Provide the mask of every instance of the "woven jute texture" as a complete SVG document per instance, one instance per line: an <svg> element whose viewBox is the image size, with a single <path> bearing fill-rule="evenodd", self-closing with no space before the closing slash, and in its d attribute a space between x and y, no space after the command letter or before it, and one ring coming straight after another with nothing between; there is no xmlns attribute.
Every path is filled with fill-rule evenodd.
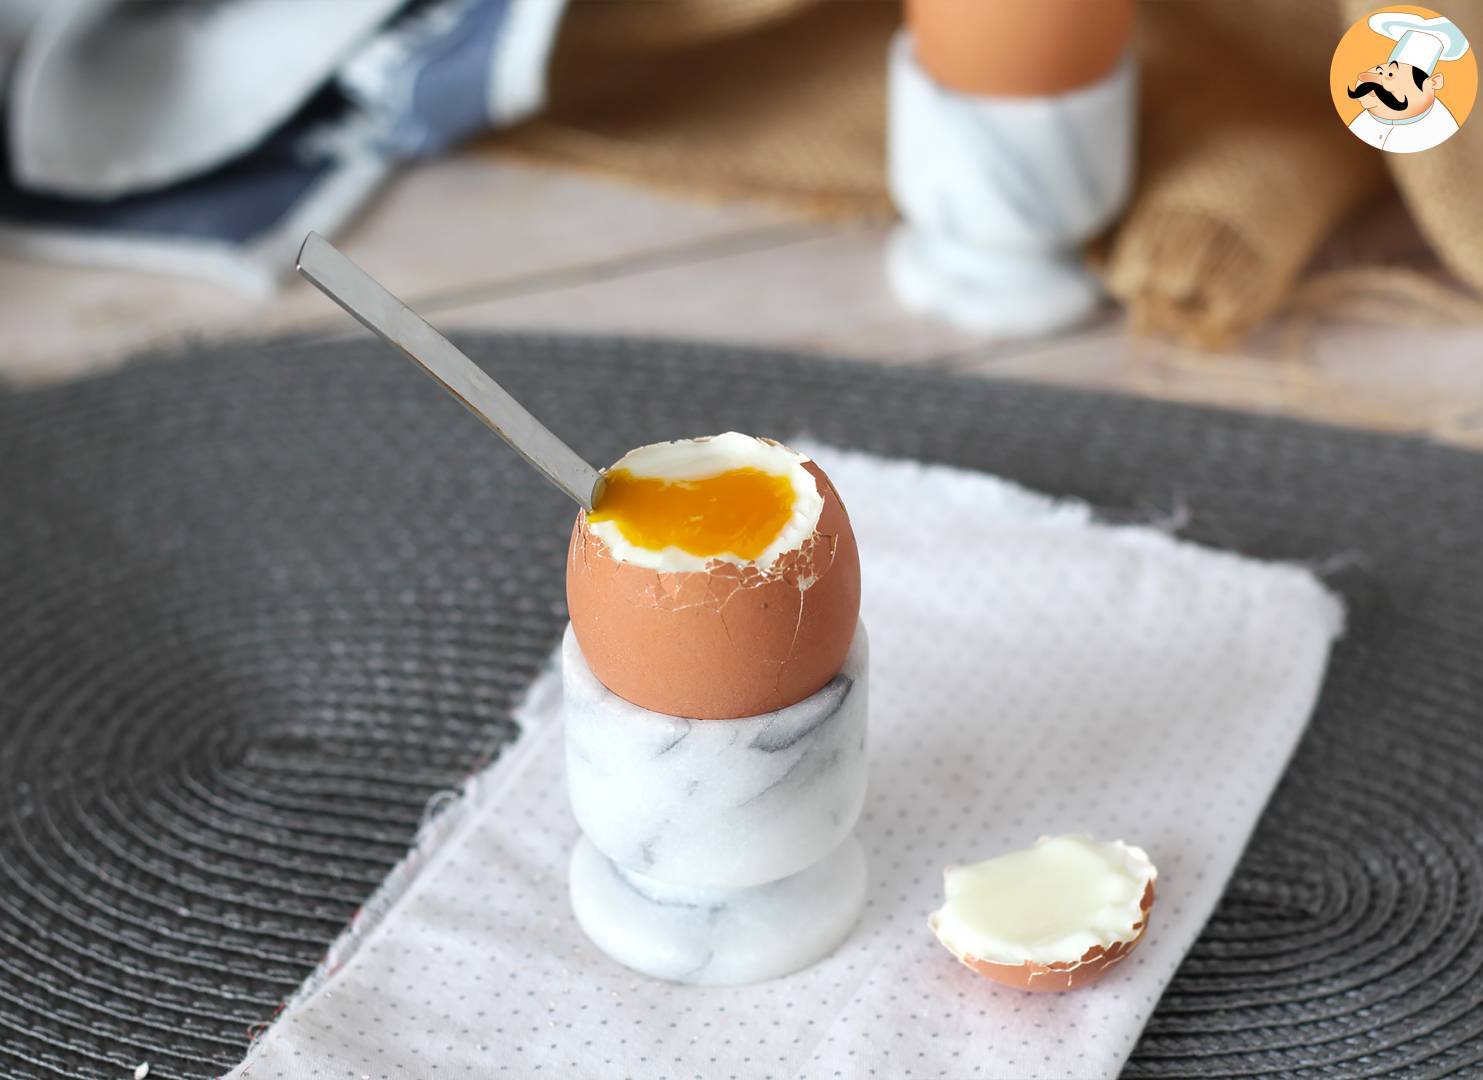
<svg viewBox="0 0 1483 1080"><path fill-rule="evenodd" d="M1443 146L1417 154L1388 154L1369 148L1346 131L1326 91L1332 52L1346 28L1380 5L1373 0L1146 0L1139 4L1136 43L1143 86L1136 190L1126 213L1099 254L1105 281L1144 331L1222 345L1270 314L1332 294L1336 283L1295 296L1295 284L1330 234L1394 185L1440 263L1476 295L1483 284L1483 124L1470 122ZM691 192L774 196L829 214L884 216L891 212L885 188L885 53L902 20L900 5L889 0L670 0L663 4L573 0L552 61L550 106L539 121L499 138L500 143ZM1372 273L1362 285L1370 304L1404 313L1414 308L1414 292L1377 257L1359 264ZM1452 0L1445 12L1483 46L1483 0ZM1451 283L1435 277L1428 284L1427 310L1459 306ZM1469 321L1483 320L1483 305L1467 305Z"/></svg>
<svg viewBox="0 0 1483 1080"><path fill-rule="evenodd" d="M375 342L253 344L143 362L89 381L0 397L0 1076L122 1076L147 1059L152 1077L205 1076L232 1065L410 843L430 799L488 760L514 735L510 709L559 638L569 504L474 420ZM1170 986L1128 1067L1130 1076L1429 1076L1479 1070L1483 1057L1483 553L1483 456L1420 442L1107 396L727 348L596 340L498 337L465 340L468 351L592 461L607 462L642 441L734 428L787 438L803 431L840 445L993 471L1043 491L1083 498L1126 520L1188 509L1187 536L1258 557L1312 561L1344 595L1350 614L1314 719L1216 914Z"/></svg>

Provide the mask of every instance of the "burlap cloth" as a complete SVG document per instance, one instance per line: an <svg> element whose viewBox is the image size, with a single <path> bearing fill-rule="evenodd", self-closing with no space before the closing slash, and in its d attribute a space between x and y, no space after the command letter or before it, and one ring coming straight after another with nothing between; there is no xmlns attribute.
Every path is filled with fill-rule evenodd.
<svg viewBox="0 0 1483 1080"><path fill-rule="evenodd" d="M1483 286L1483 123L1471 123L1438 149L1413 155L1381 154L1351 136L1336 117L1325 88L1332 51L1344 29L1374 7L1373 0L1150 0L1141 6L1137 39L1143 74L1139 183L1122 221L1094 254L1112 294L1127 304L1137 327L1217 344L1276 311L1346 310L1392 320L1479 319ZM515 132L508 145L700 194L781 197L823 214L890 217L884 170L885 49L902 18L898 3L879 0L574 0L553 57L551 107L541 119ZM1462 294L1423 270L1370 260L1304 272L1335 227L1387 192L1392 182L1450 280L1475 295ZM1483 35L1483 0L1450 0L1447 15Z"/></svg>

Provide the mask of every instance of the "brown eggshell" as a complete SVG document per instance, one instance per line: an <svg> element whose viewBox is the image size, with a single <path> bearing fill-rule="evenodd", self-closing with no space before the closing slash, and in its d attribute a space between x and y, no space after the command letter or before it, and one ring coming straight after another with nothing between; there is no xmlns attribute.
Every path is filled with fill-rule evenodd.
<svg viewBox="0 0 1483 1080"><path fill-rule="evenodd" d="M1093 83L1110 73L1127 48L1133 24L1133 0L1038 0L1034 3L1012 5L981 0L906 0L906 14L918 63L940 84L963 93L999 97L1057 95Z"/></svg>
<svg viewBox="0 0 1483 1080"><path fill-rule="evenodd" d="M700 719L724 719L756 715L793 705L821 688L840 671L856 630L860 599L859 557L846 510L829 480L813 462L804 465L814 477L824 502L815 532L799 549L782 555L767 572L717 561L701 572L661 572L613 559L605 543L588 529L585 511L578 514L569 546L567 594L572 627L586 661L597 679L619 696L655 712Z"/></svg>
<svg viewBox="0 0 1483 1080"><path fill-rule="evenodd" d="M1099 981L1133 951L1146 933L1149 913L1154 901L1154 883L1150 880L1140 901L1143 918L1131 928L1134 933L1131 938L1113 943L1110 947L1094 946L1075 961L1046 964L1027 962L1015 965L984 960L954 951L951 945L938 934L939 939L962 964L995 982L1008 987L1033 992L1062 992L1086 987ZM938 919L934 916L928 920L933 933L938 933Z"/></svg>

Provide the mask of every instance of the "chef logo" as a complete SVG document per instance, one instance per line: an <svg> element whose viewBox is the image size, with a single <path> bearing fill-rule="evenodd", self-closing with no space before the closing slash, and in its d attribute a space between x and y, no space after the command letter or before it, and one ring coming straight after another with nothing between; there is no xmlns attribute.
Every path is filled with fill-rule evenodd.
<svg viewBox="0 0 1483 1080"><path fill-rule="evenodd" d="M1478 83L1476 58L1463 31L1453 21L1426 8L1401 5L1382 9L1355 23L1339 42L1331 67L1331 94L1340 115L1354 135L1370 145L1391 153L1410 153L1430 149L1452 136L1471 111Z"/></svg>

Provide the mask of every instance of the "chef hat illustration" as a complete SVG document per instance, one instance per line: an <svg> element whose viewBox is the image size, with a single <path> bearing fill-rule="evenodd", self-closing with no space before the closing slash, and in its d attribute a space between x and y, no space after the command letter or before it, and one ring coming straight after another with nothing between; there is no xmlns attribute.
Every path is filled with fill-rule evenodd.
<svg viewBox="0 0 1483 1080"><path fill-rule="evenodd" d="M1440 60L1457 60L1467 52L1469 45L1467 39L1456 25L1444 17L1426 18L1413 14L1398 12L1379 12L1369 17L1368 24L1373 31L1397 41L1387 61L1409 64L1431 74Z"/></svg>

